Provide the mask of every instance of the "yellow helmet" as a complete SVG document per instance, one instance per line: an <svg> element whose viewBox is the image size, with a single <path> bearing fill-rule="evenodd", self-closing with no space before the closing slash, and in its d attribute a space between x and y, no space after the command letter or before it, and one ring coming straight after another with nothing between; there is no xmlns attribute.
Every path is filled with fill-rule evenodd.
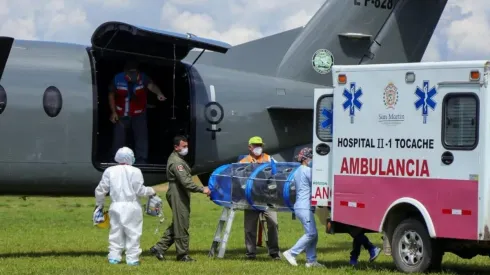
<svg viewBox="0 0 490 275"><path fill-rule="evenodd" d="M264 143L261 137L257 136L253 136L255 137L251 137L249 140L249 145L255 144L259 145L260 143L261 145L264 144Z"/></svg>
<svg viewBox="0 0 490 275"><path fill-rule="evenodd" d="M96 224L97 227L102 229L106 229L109 228L110 224L110 219L108 213L108 211L105 211L103 217L104 217L104 221L100 223Z"/></svg>

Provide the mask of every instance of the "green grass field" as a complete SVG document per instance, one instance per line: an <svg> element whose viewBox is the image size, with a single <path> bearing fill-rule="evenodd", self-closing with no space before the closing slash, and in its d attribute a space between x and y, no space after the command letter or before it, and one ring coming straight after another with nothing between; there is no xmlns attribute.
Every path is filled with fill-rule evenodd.
<svg viewBox="0 0 490 275"><path fill-rule="evenodd" d="M239 212L236 217L227 252L224 259L212 259L207 256L221 209L202 194L194 194L192 200L191 227L191 255L198 261L193 263L176 262L174 246L168 251L166 262L160 262L146 252L160 237L154 234L158 219L145 215L144 230L141 245L144 252L141 258L142 266L130 267L124 264L114 266L107 263L107 246L108 230L99 229L92 226L92 213L94 206L94 198L66 198L28 197L26 201L18 197L0 197L1 232L0 239L0 274L119 274L124 271L133 274L293 274L302 274L306 271L311 274L397 274L391 258L382 254L372 265L367 263L368 255L366 251L362 251L359 268L348 267L348 262L351 240L347 235L327 235L322 225L317 221L319 233L318 254L319 261L327 265L328 269L312 269L307 271L303 264L305 259L304 254L299 256L300 267L290 266L285 260L279 261L268 260L266 249L259 248L260 257L254 262L244 260L243 212ZM446 254L443 265L445 274L490 274L488 266L490 259L483 257L477 257L472 260L462 260L451 254ZM280 244L282 251L292 246L303 233L299 221L291 219L291 213L280 213L279 218ZM168 207L165 203L165 222L160 229L162 233L172 217ZM380 234L369 234L370 239L376 244L381 246ZM164 199L164 191L158 194ZM106 209L110 206L107 199Z"/></svg>

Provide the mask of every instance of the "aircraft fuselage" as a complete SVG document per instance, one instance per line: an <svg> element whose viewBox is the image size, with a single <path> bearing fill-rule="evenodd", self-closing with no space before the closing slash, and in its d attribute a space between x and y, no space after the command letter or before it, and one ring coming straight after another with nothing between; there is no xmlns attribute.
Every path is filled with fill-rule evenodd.
<svg viewBox="0 0 490 275"><path fill-rule="evenodd" d="M188 134L190 147L187 159L195 174L208 173L222 164L236 161L238 156L247 153L248 137L260 135L266 143L265 151L290 162L297 147L312 143L313 103L313 89L333 85L330 68L334 64L372 64L420 61L447 2L422 0L362 1L331 0L325 2L307 24L303 27L252 41L232 47L224 42L194 36L136 26L121 22L106 22L97 27L92 36L90 47L64 43L13 40L7 37L0 37L0 125L2 132L0 151L0 194L71 195L92 195L104 169L114 164L112 146L112 125L109 121L108 87L115 74L121 71L128 57L141 58L142 70L150 76L168 98L166 102L155 102L155 95L148 94L149 164L138 167L143 171L146 185L154 185L166 181L166 159L172 149L172 137L177 134ZM206 49L201 59L192 49Z"/></svg>
<svg viewBox="0 0 490 275"><path fill-rule="evenodd" d="M3 131L0 152L0 173L1 177L0 190L1 194L29 194L92 195L103 170L94 159L96 147L98 106L97 101L99 90L96 84L97 73L90 49L85 46L50 42L24 41L16 40L13 45L0 84L7 94L7 103L0 117L0 124ZM207 172L224 163L236 160L238 155L246 153L247 141L250 136L259 135L265 140L267 153L277 152L282 148L308 143L311 138L312 125L291 113L290 117L275 118L268 111L271 107L311 109L312 92L315 85L198 64L191 67L187 64L190 87L190 146L189 161L193 166L193 174ZM54 117L47 116L43 97L48 87L56 87L61 93L62 104L58 115ZM223 107L223 119L216 124L217 133L213 136L212 126L206 118L205 106L214 100ZM143 170L146 185L156 185L166 180L165 169L150 171ZM211 122L220 117L219 112L211 112Z"/></svg>

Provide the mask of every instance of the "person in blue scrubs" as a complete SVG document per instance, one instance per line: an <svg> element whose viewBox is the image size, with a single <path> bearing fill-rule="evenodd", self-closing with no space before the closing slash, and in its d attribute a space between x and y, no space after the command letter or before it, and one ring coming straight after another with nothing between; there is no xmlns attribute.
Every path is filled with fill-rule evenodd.
<svg viewBox="0 0 490 275"><path fill-rule="evenodd" d="M312 171L311 167L312 159L312 149L308 147L302 149L296 157L297 161L301 162L301 166L295 171L294 178L296 193L296 201L294 205L294 212L296 216L301 222L303 226L305 234L301 237L293 247L283 252L284 257L292 266L297 266L296 258L304 249L306 253L306 267L325 267L325 266L317 262L316 248L318 240L318 234L314 214L315 208L311 206L312 180Z"/></svg>

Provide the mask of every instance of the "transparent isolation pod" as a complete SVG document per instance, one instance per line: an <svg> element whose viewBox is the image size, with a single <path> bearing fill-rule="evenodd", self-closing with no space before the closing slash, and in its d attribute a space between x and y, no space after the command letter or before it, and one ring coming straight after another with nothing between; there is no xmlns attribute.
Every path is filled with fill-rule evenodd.
<svg viewBox="0 0 490 275"><path fill-rule="evenodd" d="M259 163L236 163L228 164L218 167L211 175L209 179L208 186L211 191L211 200L220 206L238 209L252 209L261 211L268 210L283 212L292 211L296 196L294 180L294 173L300 164L295 162Z"/></svg>

